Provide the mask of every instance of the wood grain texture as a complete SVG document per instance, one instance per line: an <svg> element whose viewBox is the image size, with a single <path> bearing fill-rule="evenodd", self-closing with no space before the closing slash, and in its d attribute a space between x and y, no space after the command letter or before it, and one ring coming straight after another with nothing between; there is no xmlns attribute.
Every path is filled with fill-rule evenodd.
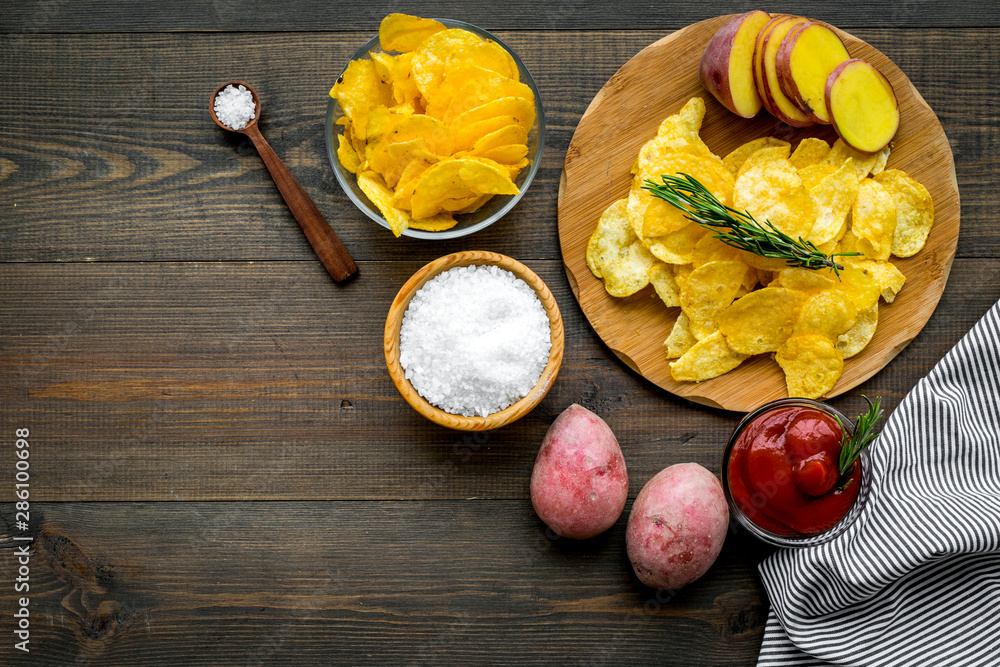
<svg viewBox="0 0 1000 667"><path fill-rule="evenodd" d="M759 646L767 606L761 591L748 587L757 561L769 551L742 533L732 534L711 574L676 595L646 589L632 576L624 547L625 518L599 538L574 543L549 533L526 499L514 501L441 501L431 502L38 504L31 563L32 637L30 657L16 661L7 644L0 649L6 664L63 665L321 665L457 664L745 666ZM9 585L0 590L0 609L12 610L15 596ZM0 615L0 633L12 637L13 612ZM0 530L0 545L9 546L9 528Z"/></svg>
<svg viewBox="0 0 1000 667"><path fill-rule="evenodd" d="M267 104L262 131L357 260L414 259L426 261L470 246L467 239L438 243L394 238L362 215L343 194L325 157L324 123L328 86L368 33L300 35L299 34L229 34L224 41L210 35L50 35L0 38L0 61L5 63L4 95L0 99L0 261L312 260L314 256L249 142L218 129L204 114L205 97L221 82L238 76L253 83ZM1000 92L995 65L1000 59L1000 44L989 30L868 30L857 33L900 65L943 122L953 148L962 196L962 230L958 256L1000 257L1000 239L996 233L995 194L1000 187ZM506 218L474 236L475 245L521 259L557 257L556 194L564 157L577 122L594 95L625 61L662 36L662 31L500 32L499 36L517 51L538 81L546 111L547 145L539 174L522 201ZM101 72L116 72L111 86Z"/></svg>
<svg viewBox="0 0 1000 667"><path fill-rule="evenodd" d="M735 414L695 407L640 378L608 352L575 304L559 260L525 262L551 287L564 319L566 349L558 379L538 408L511 426L481 434L460 434L427 422L400 398L385 369L382 334L387 310L400 287L423 262L362 263L357 280L338 288L314 259L312 263L52 263L0 265L0 293L4 294L0 331L0 433L27 425L36 431L40 449L33 463L38 500L163 500L525 498L534 456L551 421L573 401L601 415L616 433L627 460L635 494L643 482L668 464L695 461L718 473L723 444L738 420ZM853 391L829 402L845 414L856 414L864 405L858 394L883 395L889 412L1000 296L1000 265L991 260L957 260L938 311L915 341L883 371ZM13 466L13 449L0 447L0 470ZM0 502L13 501L12 489L0 484Z"/></svg>
<svg viewBox="0 0 1000 667"><path fill-rule="evenodd" d="M317 0L296 0L278 5L262 0L200 0L196 2L173 0L151 4L139 0L55 2L44 0L31 0L6 6L1 29L14 32L94 32L125 31L159 32L184 30L205 31L261 30L268 31L316 31L365 29L374 34L382 18L389 12L402 11L428 16L460 19L491 30L580 29L605 28L677 28L712 16L748 10L745 3L729 0L708 5L694 0L677 0L668 3L645 0L616 5L583 0L558 0L543 3L515 0L501 3L446 0L408 4L402 8L397 2L346 3ZM768 5L767 11L807 15L846 27L869 26L1000 27L1000 12L989 0L975 0L963 4L960 11L949 0L923 0L919 2L895 2L891 0L873 0L863 3L834 3L817 0L777 0Z"/></svg>
<svg viewBox="0 0 1000 667"><path fill-rule="evenodd" d="M770 355L757 355L725 375L699 383L674 381L663 347L679 311L649 298L652 286L624 300L610 296L586 264L585 249L601 212L616 200L627 196L632 180L631 168L642 145L654 136L662 119L676 112L693 96L705 98L708 109L700 134L712 151L722 157L750 139L773 135L795 144L806 136L817 136L831 143L837 138L831 127L792 128L764 113L753 119L741 119L724 108L700 84L697 65L709 40L730 17L719 17L684 28L652 44L626 63L597 94L582 118L568 150L559 195L559 231L565 267L581 307L598 334L624 362L658 386L698 403L746 413L771 400L787 397L784 373ZM908 280L894 303L879 305L879 326L867 348L844 364L843 374L826 396L833 397L853 388L880 370L918 334L933 312L944 289L957 245L960 217L959 195L950 146L939 122L901 70L878 51L847 33L840 33L852 57L868 60L887 76L896 91L902 122L892 144L889 167L904 170L928 189L934 201L935 223L924 249L912 258L892 260Z"/></svg>
<svg viewBox="0 0 1000 667"><path fill-rule="evenodd" d="M383 346L387 368L394 385L406 402L420 414L436 424L460 431L483 431L501 428L514 422L528 414L541 402L552 387L558 375L564 353L564 326L558 305L548 286L532 271L523 264L507 256L485 251L464 251L444 256L426 265L413 274L400 289L389 308L384 329ZM534 291L549 320L551 346L548 360L534 386L522 398L506 408L487 415L463 416L449 413L429 403L410 383L400 363L400 332L405 314L413 297L428 281L449 270L468 266L496 266L517 276Z"/></svg>

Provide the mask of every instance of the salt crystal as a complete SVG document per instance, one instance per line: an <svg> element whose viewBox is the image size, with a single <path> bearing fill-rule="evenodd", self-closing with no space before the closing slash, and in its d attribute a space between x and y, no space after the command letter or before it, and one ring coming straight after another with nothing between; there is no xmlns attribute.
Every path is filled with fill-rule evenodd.
<svg viewBox="0 0 1000 667"><path fill-rule="evenodd" d="M216 95L214 103L214 110L219 121L224 125L233 130L240 130L247 126L248 122L255 118L255 104L251 92L242 84L237 87L230 84Z"/></svg>
<svg viewBox="0 0 1000 667"><path fill-rule="evenodd" d="M430 403L452 414L486 416L504 409L527 395L537 383L547 363L551 348L550 323L541 301L529 285L509 271L488 265L460 267L445 271L427 282L414 294L404 315L400 331L400 363L414 389Z"/></svg>

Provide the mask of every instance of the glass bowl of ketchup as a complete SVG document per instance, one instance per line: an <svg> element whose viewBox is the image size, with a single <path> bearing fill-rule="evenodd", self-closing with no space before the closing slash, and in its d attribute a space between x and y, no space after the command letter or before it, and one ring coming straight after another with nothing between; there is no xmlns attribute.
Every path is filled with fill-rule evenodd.
<svg viewBox="0 0 1000 667"><path fill-rule="evenodd" d="M871 484L871 463L867 450L863 451L851 471L841 477L838 468L842 437L853 433L854 423L826 404L807 399L789 398L768 403L747 415L735 429L723 453L722 472L723 487L731 512L743 527L763 541L782 547L805 547L826 543L843 533L859 516L867 500Z"/></svg>

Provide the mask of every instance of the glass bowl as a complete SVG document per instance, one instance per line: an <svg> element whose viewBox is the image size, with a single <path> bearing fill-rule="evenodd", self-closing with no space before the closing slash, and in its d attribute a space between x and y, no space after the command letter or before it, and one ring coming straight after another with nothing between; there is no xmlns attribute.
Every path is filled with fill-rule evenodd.
<svg viewBox="0 0 1000 667"><path fill-rule="evenodd" d="M867 449L862 452L859 459L861 474L860 486L857 498L843 518L829 530L813 535L781 535L762 528L756 524L743 512L735 501L730 489L729 470L729 461L736 442L743 430L754 420L765 413L779 408L790 407L801 407L813 409L837 418L850 435L854 430L854 423L832 407L814 400L799 398L786 398L767 403L744 417L730 437L722 456L722 484L731 514L745 529L759 539L772 545L791 548L811 547L829 542L844 533L859 517L868 499L872 481L871 460Z"/></svg>
<svg viewBox="0 0 1000 667"><path fill-rule="evenodd" d="M412 229L403 230L402 236L424 239L444 240L465 236L486 228L501 218L515 206L526 193L540 166L545 140L545 127L544 114L540 96L535 80L516 53L500 39L479 27L454 19L435 19L450 28L462 28L483 38L493 40L510 54L518 68L520 80L532 90L535 100L536 119L527 137L529 163L518 175L514 181L519 190L519 195L496 195L476 212L456 216L457 224L450 229L436 232ZM387 229L391 228L380 211L363 193L357 183L355 175L345 169L337 158L337 135L343 128L335 123L344 114L337 100L330 98L326 116L326 142L328 157L336 177L344 191L354 204L367 216ZM382 52L378 34L361 47L350 60L368 58L369 51ZM343 75L347 63L337 78Z"/></svg>

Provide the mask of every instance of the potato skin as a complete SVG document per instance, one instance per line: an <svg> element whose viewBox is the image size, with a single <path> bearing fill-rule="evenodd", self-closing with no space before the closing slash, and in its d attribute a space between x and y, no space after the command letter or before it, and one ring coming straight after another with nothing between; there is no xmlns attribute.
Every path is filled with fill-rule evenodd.
<svg viewBox="0 0 1000 667"><path fill-rule="evenodd" d="M599 416L577 404L573 404L557 417L547 432L537 455L530 483L531 501L538 516L558 535L575 539L585 539L596 536L614 525L624 508L628 490L627 470L621 450L612 431Z"/></svg>
<svg viewBox="0 0 1000 667"><path fill-rule="evenodd" d="M659 472L640 491L633 504L626 530L626 549L636 575L648 587L660 589L676 589L692 583L704 574L715 561L720 552L728 530L729 512L721 484L714 474L696 463L684 463L671 466Z"/></svg>

